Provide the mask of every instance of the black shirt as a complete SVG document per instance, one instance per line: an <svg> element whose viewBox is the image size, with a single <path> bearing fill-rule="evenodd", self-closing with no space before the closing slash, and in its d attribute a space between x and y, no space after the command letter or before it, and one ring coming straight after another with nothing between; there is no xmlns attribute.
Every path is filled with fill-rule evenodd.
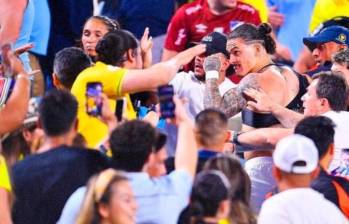
<svg viewBox="0 0 349 224"><path fill-rule="evenodd" d="M337 193L336 189L332 181L334 181L340 185L346 192L348 195L349 193L349 181L344 178L336 176L329 175L327 172L322 169L321 169L320 173L317 179L313 181L311 187L315 190L323 194L326 199L334 203L337 207L341 209L339 205Z"/></svg>
<svg viewBox="0 0 349 224"><path fill-rule="evenodd" d="M15 198L12 215L14 223L18 223L23 224L28 223L45 224L56 223L67 200L74 191L81 186L85 185L90 177L94 174L110 166L109 161L104 155L97 151L79 148L73 148L62 146L43 153L27 157L23 160L14 165L12 170L13 178L13 187Z"/></svg>

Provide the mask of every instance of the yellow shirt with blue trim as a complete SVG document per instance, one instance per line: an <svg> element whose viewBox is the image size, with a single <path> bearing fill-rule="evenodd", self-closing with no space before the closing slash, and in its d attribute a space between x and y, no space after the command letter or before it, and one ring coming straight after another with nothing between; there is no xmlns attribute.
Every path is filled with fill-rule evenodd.
<svg viewBox="0 0 349 224"><path fill-rule="evenodd" d="M125 97L127 102L126 109L126 119L136 119L136 113L132 105L129 94L122 94L121 92L123 79L127 71L126 69L121 68L105 64L101 62L97 62L94 66L86 69L79 74L72 87L71 92L76 98L78 102L78 131L83 135L87 142L87 146L91 148L97 148L108 136L108 127L99 119L93 116L88 115L86 111L86 87L88 82L101 82L103 87L103 93L107 95L111 109L115 112L116 100L121 97Z"/></svg>
<svg viewBox="0 0 349 224"><path fill-rule="evenodd" d="M11 192L11 185L8 170L6 162L3 156L1 154L0 156L0 188L6 189L7 191Z"/></svg>
<svg viewBox="0 0 349 224"><path fill-rule="evenodd" d="M328 20L338 16L349 16L349 1L347 0L318 0L315 4L312 16L311 18L310 27L309 26L310 33L313 33L318 26L322 23Z"/></svg>

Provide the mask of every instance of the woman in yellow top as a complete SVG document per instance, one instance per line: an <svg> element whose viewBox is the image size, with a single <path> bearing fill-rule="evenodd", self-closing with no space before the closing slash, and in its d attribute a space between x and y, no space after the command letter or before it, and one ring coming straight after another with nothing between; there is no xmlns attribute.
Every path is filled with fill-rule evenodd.
<svg viewBox="0 0 349 224"><path fill-rule="evenodd" d="M79 131L85 138L89 147L95 148L107 138L108 132L107 126L96 117L90 116L86 113L86 85L90 82L101 82L103 86L103 91L111 101L110 104L111 108L115 108L115 102L117 98L126 97L127 101L127 113L126 117L129 119L135 118L135 113L130 102L128 94L129 93L151 90L161 85L167 84L177 72L180 67L190 62L196 56L205 52L205 45L199 45L182 52L169 61L156 64L146 69L142 70L142 62L140 50L138 43L129 32L122 30L118 30L107 33L98 43L96 47L97 57L97 61L95 65L82 71L75 81L72 87L71 92L77 99L79 103L78 113L79 127ZM124 69L126 68L138 68L136 69Z"/></svg>
<svg viewBox="0 0 349 224"><path fill-rule="evenodd" d="M11 219L10 210L10 197L11 187L10 180L6 163L4 158L1 154L0 157L0 223L12 223Z"/></svg>

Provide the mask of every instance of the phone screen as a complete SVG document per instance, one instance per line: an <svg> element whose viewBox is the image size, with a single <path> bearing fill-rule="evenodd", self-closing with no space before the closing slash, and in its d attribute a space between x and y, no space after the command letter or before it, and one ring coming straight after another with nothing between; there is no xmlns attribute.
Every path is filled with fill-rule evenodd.
<svg viewBox="0 0 349 224"><path fill-rule="evenodd" d="M101 93L102 95L103 88L102 84L99 82L89 82L91 83L87 83L86 94L86 113L92 116L99 116L101 115L102 107L102 98Z"/></svg>
<svg viewBox="0 0 349 224"><path fill-rule="evenodd" d="M175 108L175 105L173 101L174 90L172 85L166 85L158 87L158 94L160 103L160 107L161 117L164 118L174 118L175 116L174 112Z"/></svg>

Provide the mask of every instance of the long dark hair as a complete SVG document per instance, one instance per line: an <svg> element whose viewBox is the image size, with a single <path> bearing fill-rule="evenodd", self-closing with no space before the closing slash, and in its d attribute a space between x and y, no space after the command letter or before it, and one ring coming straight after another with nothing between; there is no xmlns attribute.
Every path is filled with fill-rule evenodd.
<svg viewBox="0 0 349 224"><path fill-rule="evenodd" d="M230 215L231 223L238 224L256 224L256 219L249 206L249 203L251 191L251 182L248 175L243 168L238 160L232 156L224 155L223 156L219 156L209 159L205 164L203 170L218 170L226 175L230 183L230 190L231 208Z"/></svg>
<svg viewBox="0 0 349 224"><path fill-rule="evenodd" d="M262 44L266 50L267 54L274 54L276 50L276 44L274 40L271 35L272 29L272 28L269 24L265 23L263 23L258 26L251 24L247 23L243 23L243 24L237 26L228 36L228 40L232 39L241 38L245 41L247 42L252 41L261 41Z"/></svg>
<svg viewBox="0 0 349 224"><path fill-rule="evenodd" d="M217 170L207 170L201 172L196 176L193 187L191 197L191 202L189 208L191 219L191 223L196 224L200 224L205 223L204 220L205 217L215 217L221 202L225 200L229 200L230 194L229 192L230 188L229 182L226 176L221 172Z"/></svg>
<svg viewBox="0 0 349 224"><path fill-rule="evenodd" d="M107 64L117 66L121 66L127 60L124 56L127 51L131 49L133 50L133 54L137 54L138 42L133 34L125 30L115 30L117 31L112 31L106 34L97 44L96 49L97 55L97 60Z"/></svg>

